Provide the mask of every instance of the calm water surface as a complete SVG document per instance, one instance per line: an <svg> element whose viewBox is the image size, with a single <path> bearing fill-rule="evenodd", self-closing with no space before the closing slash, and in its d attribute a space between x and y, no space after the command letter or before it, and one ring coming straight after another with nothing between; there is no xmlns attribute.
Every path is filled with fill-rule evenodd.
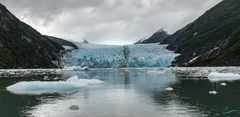
<svg viewBox="0 0 240 117"><path fill-rule="evenodd" d="M33 95L18 95L7 92L6 87L20 81L36 81L44 79L40 77L22 78L0 78L0 117L34 116L39 117L166 117L203 117L207 116L212 117L217 117L221 116L226 117L239 116L238 113L224 114L226 112L232 109L236 110L240 109L240 82L236 81L227 83L227 86L221 86L220 83L211 83L207 80L182 80L176 77L170 70L152 69L123 69L117 70L111 69L100 69L86 72L65 72L59 77L64 80L74 75L78 75L81 78L87 79L96 78L105 82L104 84L82 88L75 92L66 94L55 94ZM79 110L70 110L69 107L73 105L78 105ZM213 95L208 93L212 90L216 90L219 94ZM169 87L175 88L173 91L165 91Z"/></svg>

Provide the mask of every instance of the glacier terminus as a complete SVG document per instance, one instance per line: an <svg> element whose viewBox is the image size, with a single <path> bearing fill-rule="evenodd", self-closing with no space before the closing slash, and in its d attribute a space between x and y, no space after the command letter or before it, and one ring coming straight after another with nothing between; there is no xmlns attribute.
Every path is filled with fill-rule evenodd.
<svg viewBox="0 0 240 117"><path fill-rule="evenodd" d="M62 62L63 66L67 67L76 66L87 66L90 68L127 68L148 67L166 67L171 65L171 63L178 54L176 54L173 52L166 49L166 45L152 44L146 44L126 45L122 46L118 45L99 45L83 43L77 43L79 49L70 52L64 56Z"/></svg>

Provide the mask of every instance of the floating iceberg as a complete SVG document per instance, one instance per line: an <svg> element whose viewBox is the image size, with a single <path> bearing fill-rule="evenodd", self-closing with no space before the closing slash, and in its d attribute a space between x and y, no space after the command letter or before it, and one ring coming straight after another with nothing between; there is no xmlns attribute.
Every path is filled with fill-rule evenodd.
<svg viewBox="0 0 240 117"><path fill-rule="evenodd" d="M7 86L7 90L15 94L21 94L36 95L45 94L60 93L64 93L73 92L81 88L99 84L103 83L104 82L97 79L79 79L78 76L74 76L72 77L71 77L65 81L57 81L51 82L39 81L23 82L19 82L8 87Z"/></svg>
<svg viewBox="0 0 240 117"><path fill-rule="evenodd" d="M166 49L166 45L153 44L149 44L127 45L123 46L107 45L98 45L82 43L78 43L79 50L74 50L71 52L65 55L62 60L64 66L88 66L91 68L110 68L129 67L133 68L140 67L163 67L170 66L172 62L177 55L173 52Z"/></svg>
<svg viewBox="0 0 240 117"><path fill-rule="evenodd" d="M231 81L240 80L240 74L228 73L222 73L216 72L212 72L208 75L208 79L212 82L225 81Z"/></svg>

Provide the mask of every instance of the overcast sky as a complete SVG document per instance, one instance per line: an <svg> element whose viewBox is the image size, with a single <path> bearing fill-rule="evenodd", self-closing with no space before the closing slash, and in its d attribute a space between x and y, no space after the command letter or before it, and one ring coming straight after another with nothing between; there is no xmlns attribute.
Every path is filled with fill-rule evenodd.
<svg viewBox="0 0 240 117"><path fill-rule="evenodd" d="M9 10L19 18L36 29L43 34L55 36L70 40L81 42L84 38L91 43L106 44L130 44L142 38L148 37L161 28L165 26L169 33L173 33L187 24L193 21L209 9L221 1L222 0L0 0Z"/></svg>

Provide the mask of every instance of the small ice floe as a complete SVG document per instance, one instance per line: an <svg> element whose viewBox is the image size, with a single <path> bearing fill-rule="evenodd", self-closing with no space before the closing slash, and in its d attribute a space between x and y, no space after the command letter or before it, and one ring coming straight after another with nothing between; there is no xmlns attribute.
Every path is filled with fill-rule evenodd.
<svg viewBox="0 0 240 117"><path fill-rule="evenodd" d="M74 66L70 67L66 67L62 68L65 70L74 71L88 71L89 69L89 67L87 66L82 66L84 67L78 66Z"/></svg>
<svg viewBox="0 0 240 117"><path fill-rule="evenodd" d="M219 84L222 86L226 86L228 84L224 83Z"/></svg>
<svg viewBox="0 0 240 117"><path fill-rule="evenodd" d="M209 91L209 94L211 94L215 95L219 92L215 91Z"/></svg>
<svg viewBox="0 0 240 117"><path fill-rule="evenodd" d="M96 79L79 79L78 76L75 76L71 77L65 81L41 81L19 82L8 87L7 86L7 90L15 94L19 94L36 95L46 94L61 93L65 93L74 92L78 89L86 87L103 83L103 81Z"/></svg>
<svg viewBox="0 0 240 117"><path fill-rule="evenodd" d="M79 106L77 105L73 105L68 108L71 110L79 110Z"/></svg>
<svg viewBox="0 0 240 117"><path fill-rule="evenodd" d="M231 81L240 80L240 74L230 73L222 73L216 72L212 72L208 75L208 79L212 82L227 81Z"/></svg>
<svg viewBox="0 0 240 117"><path fill-rule="evenodd" d="M175 90L171 87L169 87L164 89L167 91L171 91Z"/></svg>

